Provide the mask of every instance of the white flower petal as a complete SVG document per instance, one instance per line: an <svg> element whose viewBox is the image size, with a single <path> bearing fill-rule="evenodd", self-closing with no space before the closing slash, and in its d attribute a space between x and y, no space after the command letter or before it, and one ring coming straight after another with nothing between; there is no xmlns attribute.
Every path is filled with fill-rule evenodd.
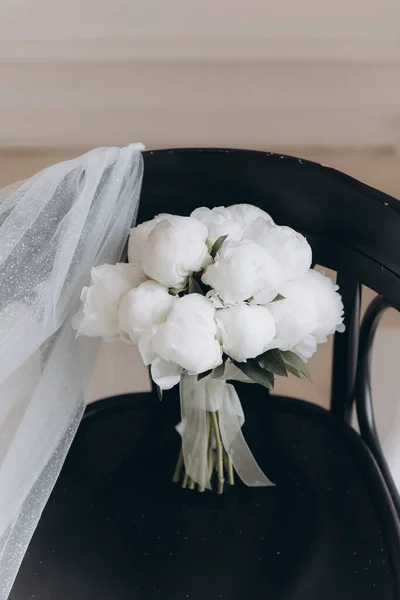
<svg viewBox="0 0 400 600"><path fill-rule="evenodd" d="M167 220L174 215L166 214L160 214L151 220L140 224L131 230L128 243L128 258L130 262L140 262L142 258L143 253L148 237L156 224L162 220Z"/></svg>
<svg viewBox="0 0 400 600"><path fill-rule="evenodd" d="M246 204L238 204L227 207L217 207L210 209L202 206L191 213L191 217L203 222L208 227L208 239L213 243L221 236L227 235L229 241L240 241L243 237L246 230L249 225L258 218L265 220L267 222L273 222L271 217L265 212L257 207Z"/></svg>
<svg viewBox="0 0 400 600"><path fill-rule="evenodd" d="M306 361L313 356L317 349L317 341L315 337L311 334L304 337L299 343L294 346L292 350L305 361Z"/></svg>
<svg viewBox="0 0 400 600"><path fill-rule="evenodd" d="M144 363L147 366L151 364L158 356L154 350L152 342L154 336L157 331L157 326L153 326L144 332L140 337L138 343L138 348Z"/></svg>
<svg viewBox="0 0 400 600"><path fill-rule="evenodd" d="M291 280L300 277L310 268L312 260L312 251L306 239L299 233L289 227L267 224L263 219L258 219L247 228L245 237L250 240L265 248L269 253L281 266L285 273L286 280Z"/></svg>
<svg viewBox="0 0 400 600"><path fill-rule="evenodd" d="M168 293L168 289L157 282L152 280L147 280L136 288L126 293L122 298L119 310L119 326L121 330L128 335L132 343L137 343L143 332L153 326L162 323L167 317L173 305L174 297Z"/></svg>
<svg viewBox="0 0 400 600"><path fill-rule="evenodd" d="M180 289L185 285L188 275L201 270L212 261L206 244L208 232L206 226L198 220L187 217L173 216L168 219L160 220L154 227L146 241L142 256L142 267L148 276L168 287Z"/></svg>
<svg viewBox="0 0 400 600"><path fill-rule="evenodd" d="M254 358L263 353L274 338L276 330L274 320L270 312L267 308L260 306L252 306L245 304L239 305L219 310L217 314L217 321L224 351L228 356L237 361L243 362L250 358Z"/></svg>
<svg viewBox="0 0 400 600"><path fill-rule="evenodd" d="M315 327L312 332L317 339L318 343L326 341L326 337L338 330L343 331L343 323L344 309L342 300L340 294L335 291L339 288L331 279L323 274L313 270L310 270L303 276L302 281L312 290L317 306L317 311Z"/></svg>
<svg viewBox="0 0 400 600"><path fill-rule="evenodd" d="M217 366L222 362L222 349L216 337L217 327L215 320L215 310L209 300L198 294L191 294L177 299L165 323L160 325L153 339L153 347L156 353L166 360L175 362L191 373L201 373Z"/></svg>
<svg viewBox="0 0 400 600"><path fill-rule="evenodd" d="M202 281L216 290L225 304L235 304L247 300L263 292L264 302L272 299L277 295L279 287L283 284L285 277L284 273L280 265L263 247L249 241L241 242L226 242L217 256L214 263L208 267L202 277Z"/></svg>
<svg viewBox="0 0 400 600"><path fill-rule="evenodd" d="M143 282L147 277L137 263L131 264L120 263L115 265L102 265L91 270L91 285L82 289L81 297L83 306L74 319L73 326L77 331L77 335L85 335L91 337L102 337L108 341L119 339L121 334L118 322L118 313L121 300L125 293L135 286Z"/></svg>
<svg viewBox="0 0 400 600"><path fill-rule="evenodd" d="M166 361L161 358L156 358L153 362L151 366L151 375L153 380L162 390L166 390L170 389L179 383L181 375L183 369L176 364L175 363Z"/></svg>
<svg viewBox="0 0 400 600"><path fill-rule="evenodd" d="M287 283L280 288L280 292L286 299L268 305L271 312L276 322L277 333L275 338L268 347L284 350L292 350L307 360L316 352L317 344L327 342L327 336L335 332L343 330L343 305L340 295L336 292L337 287L329 278L313 270L309 270L306 274L296 280Z"/></svg>
<svg viewBox="0 0 400 600"><path fill-rule="evenodd" d="M269 347L278 348L282 350L290 350L306 336L308 336L315 329L317 314L317 307L313 291L302 278L286 283L280 288L280 292L285 299L269 304L268 307L276 323L276 337Z"/></svg>
<svg viewBox="0 0 400 600"><path fill-rule="evenodd" d="M224 305L218 294L215 290L209 290L211 291L207 292L206 296L210 301L212 305L215 309L224 308Z"/></svg>

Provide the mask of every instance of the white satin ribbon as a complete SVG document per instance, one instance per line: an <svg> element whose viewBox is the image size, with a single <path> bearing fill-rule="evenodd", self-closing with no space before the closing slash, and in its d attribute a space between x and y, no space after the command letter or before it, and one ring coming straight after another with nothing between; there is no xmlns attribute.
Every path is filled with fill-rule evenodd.
<svg viewBox="0 0 400 600"><path fill-rule="evenodd" d="M186 473L199 485L211 489L207 460L208 438L206 413L218 411L221 436L224 447L231 459L234 467L241 480L248 486L255 487L274 485L261 470L245 440L241 430L245 420L244 414L240 400L233 385L229 384L224 380L205 378L198 382L197 375L189 375L185 373L181 376L180 391L182 423L177 428L182 437L182 446Z"/></svg>

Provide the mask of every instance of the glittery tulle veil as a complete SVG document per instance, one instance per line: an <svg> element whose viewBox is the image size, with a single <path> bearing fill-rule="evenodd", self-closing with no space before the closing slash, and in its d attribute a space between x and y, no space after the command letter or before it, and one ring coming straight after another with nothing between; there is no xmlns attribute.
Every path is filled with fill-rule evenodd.
<svg viewBox="0 0 400 600"><path fill-rule="evenodd" d="M54 485L84 410L92 369L95 363L99 341L82 337L76 339L70 321L77 308L81 289L89 280L91 267L103 263L114 263L119 260L138 206L143 171L142 144L132 144L124 148L101 148L90 152L81 157L49 167L27 181L0 190L0 600L7 598L21 562L45 504Z"/></svg>

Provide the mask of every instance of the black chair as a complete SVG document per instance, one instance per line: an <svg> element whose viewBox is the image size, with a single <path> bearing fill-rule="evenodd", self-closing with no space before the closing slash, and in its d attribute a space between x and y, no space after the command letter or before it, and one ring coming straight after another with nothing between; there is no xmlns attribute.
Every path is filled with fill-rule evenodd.
<svg viewBox="0 0 400 600"><path fill-rule="evenodd" d="M59 479L26 556L11 595L11 600L153 600L248 600L400 600L400 502L375 431L369 383L370 351L379 316L389 304L400 309L400 204L396 200L337 171L301 159L267 153L229 150L173 150L146 153L144 182L138 221L148 220L161 211L188 215L195 207L251 203L266 209L278 223L286 224L304 233L312 246L316 262L337 271L345 308L347 331L335 339L331 412L295 399L272 396L257 386L239 386L246 414L245 435L261 466L277 485L273 488L251 489L239 484L221 496L184 490L170 482L180 441L173 427L179 419L179 401L174 389L160 403L155 393L107 399L88 408ZM360 287L361 282L380 294L370 307L360 328ZM361 436L349 426L355 397Z"/></svg>

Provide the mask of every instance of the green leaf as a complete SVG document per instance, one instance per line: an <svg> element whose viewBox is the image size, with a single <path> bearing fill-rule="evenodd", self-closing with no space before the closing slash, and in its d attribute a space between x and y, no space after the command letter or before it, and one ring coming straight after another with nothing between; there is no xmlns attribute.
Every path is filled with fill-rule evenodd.
<svg viewBox="0 0 400 600"><path fill-rule="evenodd" d="M211 368L210 370L204 371L204 372L197 375L197 380L199 381L211 374L213 370Z"/></svg>
<svg viewBox="0 0 400 600"><path fill-rule="evenodd" d="M162 401L163 397L163 390L157 385L156 384L157 393L159 400Z"/></svg>
<svg viewBox="0 0 400 600"><path fill-rule="evenodd" d="M308 380L312 381L310 375L305 363L298 355L293 352L289 351L281 351L282 357L289 371L289 366L295 369L305 376Z"/></svg>
<svg viewBox="0 0 400 600"><path fill-rule="evenodd" d="M286 365L288 372L299 378L301 378L301 374L300 371L299 371L293 367L289 366L291 365Z"/></svg>
<svg viewBox="0 0 400 600"><path fill-rule="evenodd" d="M200 285L195 279L194 277L190 276L188 280L188 293L190 294L195 293L199 294L204 295L203 291Z"/></svg>
<svg viewBox="0 0 400 600"><path fill-rule="evenodd" d="M287 298L282 295L278 293L277 296L270 302L275 302L279 301L284 300Z"/></svg>
<svg viewBox="0 0 400 600"><path fill-rule="evenodd" d="M234 363L244 374L255 382L265 387L270 390L272 390L274 386L274 375L271 373L265 370L253 359L246 362L241 362L233 361Z"/></svg>
<svg viewBox="0 0 400 600"><path fill-rule="evenodd" d="M277 375L287 377L288 373L285 363L282 357L279 349L274 349L268 351L261 355L256 358L261 367L268 371Z"/></svg>
<svg viewBox="0 0 400 600"><path fill-rule="evenodd" d="M224 242L228 236L229 235L222 235L224 236L220 236L214 243L210 253L213 259L216 255Z"/></svg>
<svg viewBox="0 0 400 600"><path fill-rule="evenodd" d="M212 373L212 378L216 378L217 379L223 376L225 369L225 362L223 362L215 368L214 369Z"/></svg>

